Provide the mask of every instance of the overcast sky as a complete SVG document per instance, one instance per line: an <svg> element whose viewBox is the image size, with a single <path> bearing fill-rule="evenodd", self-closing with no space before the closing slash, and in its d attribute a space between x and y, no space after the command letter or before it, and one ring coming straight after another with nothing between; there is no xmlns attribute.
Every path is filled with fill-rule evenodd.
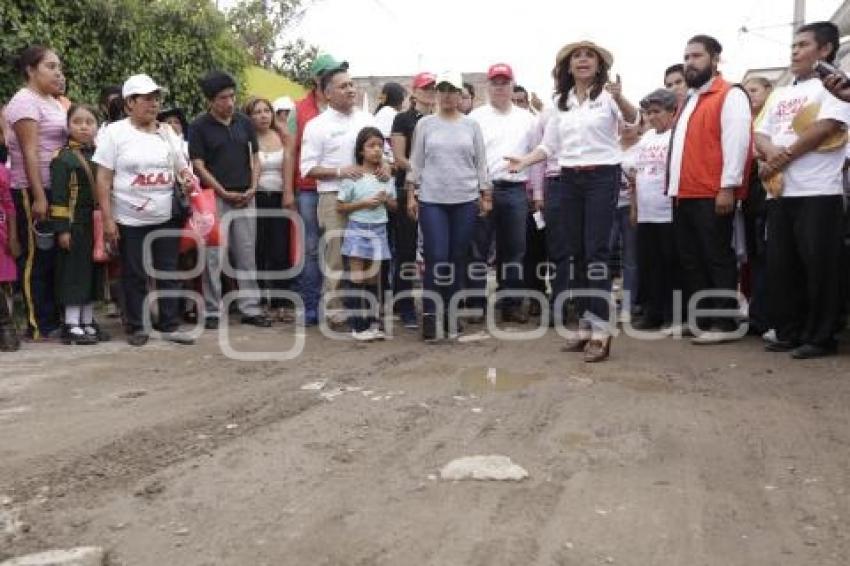
<svg viewBox="0 0 850 566"><path fill-rule="evenodd" d="M748 68L788 65L794 0L620 0L416 0L305 0L310 6L302 20L287 33L291 37L301 37L337 57L347 59L355 76L409 74L422 70L485 71L490 63L505 61L513 66L518 82L546 99L551 92L550 73L557 50L564 44L581 39L591 39L611 50L615 58L614 71L621 75L625 92L634 102L661 84L663 71L669 64L680 62L687 38L700 32L718 37L724 47L722 69L729 78L738 79ZM828 19L842 2L838 0L808 0L807 21ZM743 25L753 31L739 33Z"/></svg>

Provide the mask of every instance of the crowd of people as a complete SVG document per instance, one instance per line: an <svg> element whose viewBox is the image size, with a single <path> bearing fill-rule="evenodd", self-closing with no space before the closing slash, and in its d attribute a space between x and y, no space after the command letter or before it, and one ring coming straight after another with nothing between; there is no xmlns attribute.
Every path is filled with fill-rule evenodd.
<svg viewBox="0 0 850 566"><path fill-rule="evenodd" d="M766 349L802 359L834 354L848 315L847 127L850 122L850 83L837 69L818 73L817 62L833 63L840 45L837 27L821 21L797 29L790 57L793 83L780 87L759 76L734 85L718 72L722 45L707 34L686 41L683 61L668 67L655 90L633 103L624 94L620 76L611 76L614 54L590 40L567 44L554 56L552 105L548 108L516 82L512 66L499 62L488 67L486 97L455 72L418 72L408 85L386 83L374 115L357 107L358 93L347 63L322 54L312 63L310 91L298 102L249 97L240 108L237 82L226 72L212 71L198 81L209 108L190 122L180 108L162 108L167 91L144 73L104 89L98 108L67 101L60 54L44 46L28 46L18 59L23 86L3 108L3 153L0 157L0 277L7 289L0 306L0 349L18 349L19 339L9 293L21 293L25 338L88 345L111 339L94 317L98 301L117 304L130 345L144 346L154 328L166 340L185 345L195 341L181 326L192 317L210 331L235 312L245 326L268 327L275 322L330 325L363 342L384 339L389 316L427 341L458 336L465 326L497 321L524 326L531 318L567 331L563 351L581 352L588 363L608 359L618 323L659 336L689 337L695 345L719 344L753 333L763 336ZM215 239L184 247L188 222L200 214L195 199L206 192L214 202ZM199 305L180 297L193 288L203 295ZM198 276L180 281L177 271Z"/></svg>

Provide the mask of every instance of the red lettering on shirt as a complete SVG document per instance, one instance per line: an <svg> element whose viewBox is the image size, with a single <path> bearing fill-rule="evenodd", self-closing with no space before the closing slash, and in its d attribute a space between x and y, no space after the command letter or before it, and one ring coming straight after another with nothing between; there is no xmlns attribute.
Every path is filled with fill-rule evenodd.
<svg viewBox="0 0 850 566"><path fill-rule="evenodd" d="M173 184L172 176L170 172L160 172L156 173L138 173L131 184L131 186L144 188L149 187L158 187L167 186Z"/></svg>

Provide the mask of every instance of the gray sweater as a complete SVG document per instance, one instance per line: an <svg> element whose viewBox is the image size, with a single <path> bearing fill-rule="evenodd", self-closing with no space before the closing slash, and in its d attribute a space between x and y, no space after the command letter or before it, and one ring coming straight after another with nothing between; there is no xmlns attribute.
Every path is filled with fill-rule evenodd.
<svg viewBox="0 0 850 566"><path fill-rule="evenodd" d="M478 199L480 190L490 189L483 137L479 124L465 115L451 122L434 115L421 118L414 131L410 161L411 167L407 180L418 186L420 202L445 204L465 203Z"/></svg>

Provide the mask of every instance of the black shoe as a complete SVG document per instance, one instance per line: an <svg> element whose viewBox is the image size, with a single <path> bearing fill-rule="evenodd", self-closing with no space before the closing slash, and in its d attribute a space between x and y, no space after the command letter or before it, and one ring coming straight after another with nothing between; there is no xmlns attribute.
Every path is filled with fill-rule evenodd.
<svg viewBox="0 0 850 566"><path fill-rule="evenodd" d="M207 330L217 330L219 327L219 318L206 318L204 324L204 328Z"/></svg>
<svg viewBox="0 0 850 566"><path fill-rule="evenodd" d="M423 314L422 319L422 336L423 340L428 341L436 340L437 336L437 322L435 314Z"/></svg>
<svg viewBox="0 0 850 566"><path fill-rule="evenodd" d="M0 351L9 352L20 350L20 340L14 328L9 327L0 329ZM0 300L5 300L1 296Z"/></svg>
<svg viewBox="0 0 850 566"><path fill-rule="evenodd" d="M810 359L824 357L836 354L837 350L835 346L827 346L827 347L810 344L803 344L796 348L791 353L791 357L795 359Z"/></svg>
<svg viewBox="0 0 850 566"><path fill-rule="evenodd" d="M95 335L87 334L83 328L79 326L64 325L62 328L62 342L67 345L94 345L98 343Z"/></svg>
<svg viewBox="0 0 850 566"><path fill-rule="evenodd" d="M769 352L782 353L789 352L794 350L799 347L799 343L788 341L778 341L776 342L770 342L765 345L765 350Z"/></svg>
<svg viewBox="0 0 850 566"><path fill-rule="evenodd" d="M450 327L450 318L447 313L443 318L444 335L450 338L457 338L463 331L463 327L460 321L458 319L455 323L456 328L453 331Z"/></svg>
<svg viewBox="0 0 850 566"><path fill-rule="evenodd" d="M524 311L521 306L512 306L504 309L502 313L502 322L512 322L520 324L526 324L529 319L528 315Z"/></svg>
<svg viewBox="0 0 850 566"><path fill-rule="evenodd" d="M243 316L241 319L241 324L245 325L249 325L261 328L268 328L272 326L271 322L268 318L263 315L257 315L253 316Z"/></svg>
<svg viewBox="0 0 850 566"><path fill-rule="evenodd" d="M663 324L660 320L649 318L643 317L632 323L632 329L644 331L657 330L661 328Z"/></svg>
<svg viewBox="0 0 850 566"><path fill-rule="evenodd" d="M103 329L97 322L93 322L90 324L84 325L84 330L89 334L95 337L98 342L107 342L111 340L111 334Z"/></svg>
<svg viewBox="0 0 850 566"><path fill-rule="evenodd" d="M133 332L127 336L127 343L132 346L136 347L140 347L146 345L149 340L149 336L141 330Z"/></svg>

